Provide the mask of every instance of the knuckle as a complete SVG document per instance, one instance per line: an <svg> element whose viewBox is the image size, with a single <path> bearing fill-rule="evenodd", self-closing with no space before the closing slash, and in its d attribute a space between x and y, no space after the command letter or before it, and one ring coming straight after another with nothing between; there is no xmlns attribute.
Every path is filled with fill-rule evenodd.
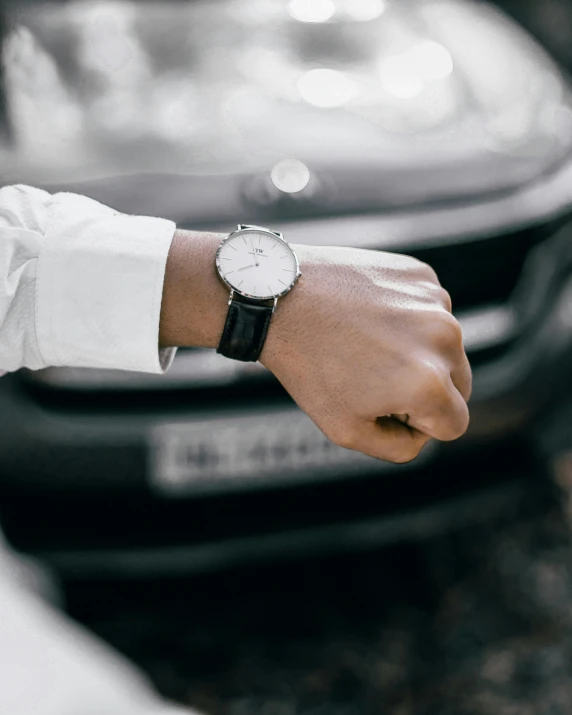
<svg viewBox="0 0 572 715"><path fill-rule="evenodd" d="M417 260L416 265L419 277L424 280L437 286L440 286L440 282L437 275L436 271L428 264L422 261Z"/></svg>
<svg viewBox="0 0 572 715"><path fill-rule="evenodd" d="M449 396L449 392L446 382L448 378L444 371L434 366L425 366L420 373L420 378L416 387L416 397L418 401L427 401L433 404L441 404L446 402Z"/></svg>
<svg viewBox="0 0 572 715"><path fill-rule="evenodd" d="M427 329L429 333L429 338L436 347L440 355L446 350L449 354L451 350L464 354L463 345L463 338L460 325L456 318L449 312L441 308L435 312L436 314L436 320L427 321Z"/></svg>
<svg viewBox="0 0 572 715"><path fill-rule="evenodd" d="M461 326L459 322L451 313L452 312L447 312L443 318L446 323L451 334L451 337L455 345L462 347L463 343L463 336Z"/></svg>
<svg viewBox="0 0 572 715"><path fill-rule="evenodd" d="M461 333L460 325L457 319L449 312L440 311L440 322L442 326L446 326L448 330L456 335Z"/></svg>
<svg viewBox="0 0 572 715"><path fill-rule="evenodd" d="M412 256L401 254L396 254L394 258L394 267L400 272L402 272L410 278L419 281L426 281L432 284L440 285L436 272L430 265Z"/></svg>
<svg viewBox="0 0 572 715"><path fill-rule="evenodd" d="M437 298L449 314L451 314L452 308L452 301L451 297L449 293L446 289L441 286L439 286L437 293Z"/></svg>

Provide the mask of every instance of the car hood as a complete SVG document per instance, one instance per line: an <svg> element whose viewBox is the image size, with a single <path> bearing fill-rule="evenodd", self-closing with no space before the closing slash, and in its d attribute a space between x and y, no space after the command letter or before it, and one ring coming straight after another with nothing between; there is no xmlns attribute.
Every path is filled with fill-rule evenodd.
<svg viewBox="0 0 572 715"><path fill-rule="evenodd" d="M168 215L179 221L205 223L235 216L288 216L389 210L396 207L460 200L509 191L536 179L567 156L572 142L572 116L567 86L552 61L526 34L499 12L486 4L435 0L351 0L310 4L295 0L224 0L186 3L162 2L81 2L14 4L4 49L5 75L13 138L1 151L4 181L22 181L60 189L81 190L124 211Z"/></svg>

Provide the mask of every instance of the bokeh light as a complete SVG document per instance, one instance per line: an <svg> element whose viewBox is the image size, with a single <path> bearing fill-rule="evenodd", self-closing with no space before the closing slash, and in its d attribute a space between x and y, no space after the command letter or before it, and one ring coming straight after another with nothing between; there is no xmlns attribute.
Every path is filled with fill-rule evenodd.
<svg viewBox="0 0 572 715"><path fill-rule="evenodd" d="M366 22L374 20L382 15L386 8L385 0L346 0L340 7L349 19L360 22Z"/></svg>
<svg viewBox="0 0 572 715"><path fill-rule="evenodd" d="M434 41L423 41L414 47L409 53L410 61L417 64L425 79L438 79L445 78L453 72L453 60L448 50L442 45Z"/></svg>
<svg viewBox="0 0 572 715"><path fill-rule="evenodd" d="M423 41L404 52L387 57L383 57L379 63L379 74L382 86L390 94L401 99L412 99L421 93L425 81L443 79L450 75L453 70L453 60L446 48L434 41Z"/></svg>
<svg viewBox="0 0 572 715"><path fill-rule="evenodd" d="M286 159L278 162L273 168L271 172L271 179L275 187L281 191L287 193L296 193L303 190L308 184L310 180L310 172L307 166L301 161L294 159Z"/></svg>
<svg viewBox="0 0 572 715"><path fill-rule="evenodd" d="M292 17L302 22L313 23L319 23L328 21L334 14L337 8L332 0L291 0L288 4L288 10Z"/></svg>
<svg viewBox="0 0 572 715"><path fill-rule="evenodd" d="M355 82L347 75L339 71L323 68L306 71L298 80L297 87L302 98L310 104L324 108L330 108L343 105L357 94L358 88Z"/></svg>

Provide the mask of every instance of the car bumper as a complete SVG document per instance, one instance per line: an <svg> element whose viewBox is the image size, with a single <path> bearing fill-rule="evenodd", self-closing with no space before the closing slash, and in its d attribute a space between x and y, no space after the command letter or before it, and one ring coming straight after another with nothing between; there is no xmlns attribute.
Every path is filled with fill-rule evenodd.
<svg viewBox="0 0 572 715"><path fill-rule="evenodd" d="M3 409L0 418L0 502L2 522L14 545L48 560L67 573L131 575L157 570L204 568L228 559L238 561L294 548L310 550L340 543L377 542L417 532L424 522L442 529L451 519L445 514L464 513L468 519L476 499L511 503L536 461L531 436L537 423L564 397L561 390L572 369L572 258L569 223L554 235L540 243L529 255L518 284L506 303L486 305L458 314L474 373L470 428L465 436L454 443L431 443L412 464L398 466L370 460L368 464L334 460L309 472L246 474L237 479L214 479L167 488L157 477L156 435L170 426L190 429L207 423L214 432L247 419L266 424L308 420L271 378L262 376L259 366L241 365L204 351L182 352L167 377L66 370L46 371L40 375L9 376L0 381ZM456 244L462 216L478 235L515 227L516 211L537 222L565 216L569 208L569 163L541 183L528 188L518 197L498 197L490 206L435 212L434 221L422 221L426 238L441 225L440 241ZM417 220L394 226L392 246L379 246L380 227L370 217L352 224L364 230L353 241L368 247L406 248L403 228L419 226ZM492 221L495 225L476 227L476 221ZM334 222L345 237L343 221ZM309 233L309 242L324 242Z"/></svg>
<svg viewBox="0 0 572 715"><path fill-rule="evenodd" d="M379 544L396 539L418 537L471 520L486 518L500 509L512 508L526 490L527 479L541 470L530 438L536 425L562 399L561 388L572 372L572 283L562 255L567 243L561 236L546 248L559 274L546 273L550 286L535 284L544 297L535 296L535 315L520 315L525 324L518 339L497 358L475 367L469 432L454 443L432 443L409 465L391 465L371 460L367 468L332 464L311 474L247 476L231 484L226 480L168 489L156 482L153 434L167 425L186 426L209 424L214 431L246 417L244 409L234 413L213 401L189 404L177 390L166 403L147 394L126 411L118 403L116 411L73 402L73 410L58 393L26 387L13 375L0 382L4 409L0 421L0 459L3 466L0 501L6 533L16 547L40 557L65 574L81 578L106 576L125 577L199 570L281 555ZM258 400L248 408L247 417L264 425L282 419L307 419L285 396L270 403Z"/></svg>

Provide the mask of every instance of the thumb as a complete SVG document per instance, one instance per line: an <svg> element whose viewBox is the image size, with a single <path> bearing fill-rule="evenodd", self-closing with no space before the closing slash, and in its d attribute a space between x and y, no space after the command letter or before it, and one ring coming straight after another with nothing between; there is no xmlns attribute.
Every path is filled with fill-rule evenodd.
<svg viewBox="0 0 572 715"><path fill-rule="evenodd" d="M391 416L383 416L374 421L365 421L357 432L352 448L376 458L395 463L405 463L415 458L431 437L416 429L408 426L398 419Z"/></svg>

